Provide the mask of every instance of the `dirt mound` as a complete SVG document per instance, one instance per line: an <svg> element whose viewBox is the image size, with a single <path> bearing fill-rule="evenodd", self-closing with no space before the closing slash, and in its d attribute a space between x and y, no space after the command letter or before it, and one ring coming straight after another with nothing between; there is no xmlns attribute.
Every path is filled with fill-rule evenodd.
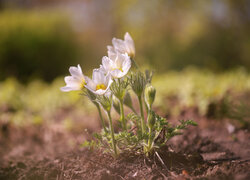
<svg viewBox="0 0 250 180"><path fill-rule="evenodd" d="M181 136L177 136L172 139L163 147L158 150L157 153L148 158L141 154L123 153L116 159L100 150L92 152L86 149L81 149L79 145L84 139L83 133L77 134L63 131L53 131L53 128L45 128L18 130L12 127L8 127L8 134L2 132L0 140L1 144L0 151L0 179L104 179L250 179L250 132L238 129L233 132L229 132L226 125L226 121L220 122L203 119L198 122L199 126L190 128Z"/></svg>

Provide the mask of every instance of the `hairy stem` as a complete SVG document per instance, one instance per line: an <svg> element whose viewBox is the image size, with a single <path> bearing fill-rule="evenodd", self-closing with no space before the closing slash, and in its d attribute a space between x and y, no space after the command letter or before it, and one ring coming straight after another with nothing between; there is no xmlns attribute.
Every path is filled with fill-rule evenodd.
<svg viewBox="0 0 250 180"><path fill-rule="evenodd" d="M139 103L140 107L141 119L141 125L142 135L145 133L146 125L145 126L144 114L142 100L142 96L138 96Z"/></svg>
<svg viewBox="0 0 250 180"><path fill-rule="evenodd" d="M111 134L111 136L112 144L115 156L117 156L117 152L116 143L114 135L114 131L111 117L110 111L108 112L107 112L109 120L109 126Z"/></svg>
<svg viewBox="0 0 250 180"><path fill-rule="evenodd" d="M124 107L123 100L122 99L118 100L120 101L120 116L123 126L123 130L126 131L127 131L126 120L125 122L124 111Z"/></svg>
<svg viewBox="0 0 250 180"><path fill-rule="evenodd" d="M101 123L104 129L105 133L109 132L108 131L106 128L103 117L101 111L100 106L98 103L96 106L98 110L101 121Z"/></svg>
<svg viewBox="0 0 250 180"><path fill-rule="evenodd" d="M147 154L148 156L150 152L152 147L152 128L149 128L149 136L148 143L148 147L147 152L148 150Z"/></svg>

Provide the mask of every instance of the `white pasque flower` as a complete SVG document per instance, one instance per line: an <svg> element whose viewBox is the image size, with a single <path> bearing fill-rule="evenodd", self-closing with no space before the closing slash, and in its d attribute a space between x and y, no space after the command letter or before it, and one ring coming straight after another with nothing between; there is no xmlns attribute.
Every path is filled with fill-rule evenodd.
<svg viewBox="0 0 250 180"><path fill-rule="evenodd" d="M111 59L114 55L115 56L116 51L122 54L128 53L127 54L132 58L136 57L135 56L135 47L134 42L132 38L128 32L126 32L124 36L124 40L119 39L115 38L112 39L112 42L113 46L107 46L108 51L108 55Z"/></svg>
<svg viewBox="0 0 250 180"><path fill-rule="evenodd" d="M120 78L126 75L128 72L131 66L131 61L127 53L125 54L121 54L117 52L116 51L116 55L112 57L113 59L109 58L111 57L104 56L102 59L102 68L107 72L105 73L111 74L113 78Z"/></svg>
<svg viewBox="0 0 250 180"><path fill-rule="evenodd" d="M60 91L69 92L67 91L81 90L83 89L86 83L86 77L83 75L82 70L79 64L78 65L77 67L71 66L69 69L69 73L70 71L71 76L66 76L64 79L66 83L66 86L59 88L62 90Z"/></svg>
<svg viewBox="0 0 250 180"><path fill-rule="evenodd" d="M101 69L94 69L93 72L92 79L86 77L86 83L85 87L94 93L100 95L102 95L106 93L113 81L110 74L106 75L105 75Z"/></svg>

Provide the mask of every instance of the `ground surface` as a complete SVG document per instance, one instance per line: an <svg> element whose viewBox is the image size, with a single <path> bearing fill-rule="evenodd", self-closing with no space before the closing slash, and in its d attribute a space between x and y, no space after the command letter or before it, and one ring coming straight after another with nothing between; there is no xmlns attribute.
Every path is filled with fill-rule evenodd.
<svg viewBox="0 0 250 180"><path fill-rule="evenodd" d="M86 149L79 148L79 144L83 141L86 136L85 131L71 132L67 132L54 125L33 127L27 127L23 129L13 127L6 124L1 124L0 153L0 179L94 179L187 179L191 178L198 179L250 179L250 132L243 129L236 129L233 131L232 127L227 120L214 120L199 116L192 110L183 113L183 117L178 117L181 119L186 116L192 117L200 126L190 128L181 136L175 137L164 147L156 154L150 158L146 158L142 155L138 154L122 154L116 160L108 154L104 154L100 151L91 152Z"/></svg>

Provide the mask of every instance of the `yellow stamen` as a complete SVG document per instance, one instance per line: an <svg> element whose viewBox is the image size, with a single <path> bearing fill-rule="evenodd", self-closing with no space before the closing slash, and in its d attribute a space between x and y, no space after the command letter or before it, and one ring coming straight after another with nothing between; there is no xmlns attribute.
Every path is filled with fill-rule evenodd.
<svg viewBox="0 0 250 180"><path fill-rule="evenodd" d="M80 85L80 89L84 89L86 84L86 81L84 79Z"/></svg>
<svg viewBox="0 0 250 180"><path fill-rule="evenodd" d="M96 90L103 89L101 90L106 90L107 87L103 84L100 84L96 85Z"/></svg>
<svg viewBox="0 0 250 180"><path fill-rule="evenodd" d="M121 71L122 72L123 72L122 68L114 68L111 70L117 70L117 69Z"/></svg>

